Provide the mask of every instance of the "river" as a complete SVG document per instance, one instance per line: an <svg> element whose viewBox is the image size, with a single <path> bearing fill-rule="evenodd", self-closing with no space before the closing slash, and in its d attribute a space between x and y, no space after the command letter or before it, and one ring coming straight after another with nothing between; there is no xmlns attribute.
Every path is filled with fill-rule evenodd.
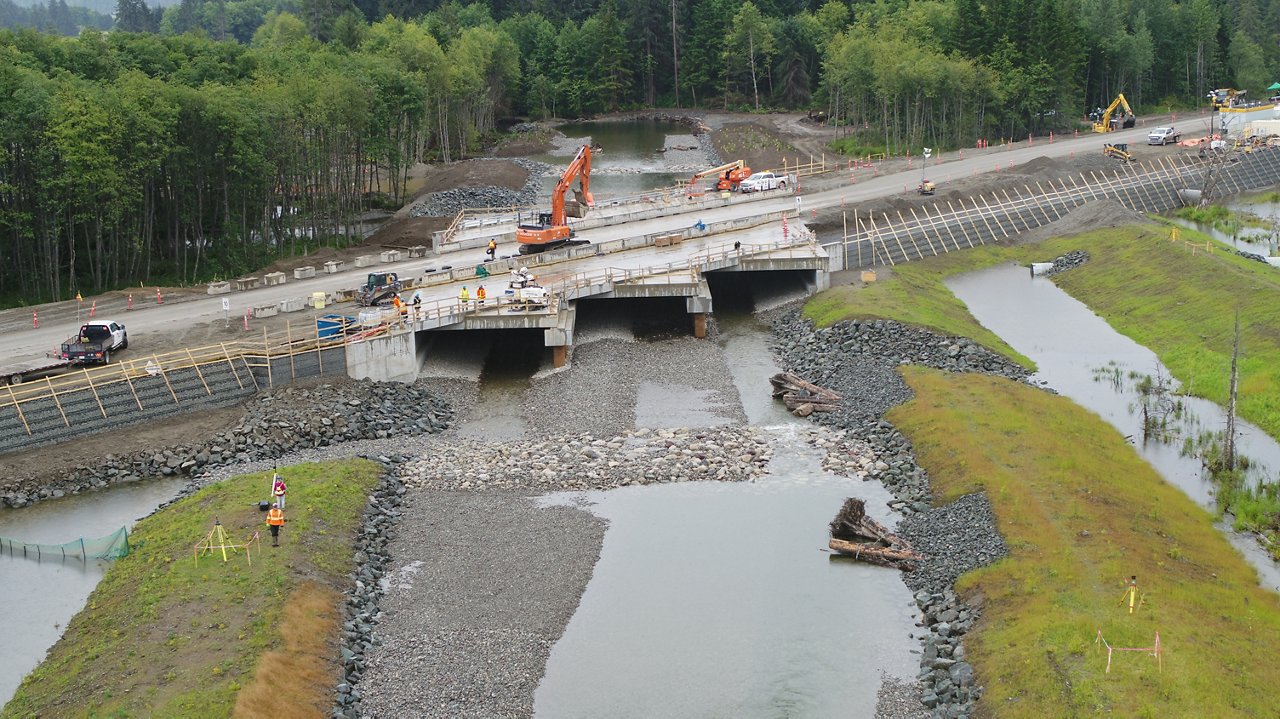
<svg viewBox="0 0 1280 719"><path fill-rule="evenodd" d="M1128 372L1171 377L1153 352L1114 330L1107 322L1045 277L1032 277L1026 267L1006 264L949 278L945 283L968 308L975 318L1016 350L1036 362L1038 370L1034 378L1101 416L1132 442L1139 453L1165 478L1209 511L1214 511L1213 484L1198 458L1180 454L1181 442L1143 441L1142 420L1138 410L1138 394ZM1255 461L1256 474L1273 478L1280 467L1280 443L1250 423L1238 419L1237 451ZM1251 537L1240 535L1222 526L1224 533L1258 571L1262 585L1280 591L1280 567L1263 552ZM1222 428L1226 410L1208 400L1185 397L1187 430ZM1118 371L1124 379L1118 383L1100 381L1098 370Z"/></svg>

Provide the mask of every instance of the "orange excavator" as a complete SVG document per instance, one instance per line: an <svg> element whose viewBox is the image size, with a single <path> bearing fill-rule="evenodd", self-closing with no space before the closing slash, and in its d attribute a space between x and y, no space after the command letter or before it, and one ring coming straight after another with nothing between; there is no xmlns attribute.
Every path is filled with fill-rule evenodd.
<svg viewBox="0 0 1280 719"><path fill-rule="evenodd" d="M691 179L687 188L687 196L693 197L705 194L700 184L703 179L712 175L716 175L716 189L720 191L737 191L741 182L751 175L751 171L742 160L729 163L698 172Z"/></svg>
<svg viewBox="0 0 1280 719"><path fill-rule="evenodd" d="M590 146L584 145L562 175L552 193L552 208L550 213L538 212L536 223L520 223L515 233L519 245L519 253L523 255L533 254L569 245L587 244L587 240L574 240L575 232L567 223L567 217L583 218L594 203L589 188L589 179L592 151ZM566 201L565 196L575 180L580 180L580 188L574 188L574 199Z"/></svg>

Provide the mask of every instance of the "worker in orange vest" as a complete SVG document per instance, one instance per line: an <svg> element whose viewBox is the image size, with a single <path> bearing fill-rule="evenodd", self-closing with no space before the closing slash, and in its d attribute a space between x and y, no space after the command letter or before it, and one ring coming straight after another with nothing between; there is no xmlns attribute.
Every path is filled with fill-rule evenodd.
<svg viewBox="0 0 1280 719"><path fill-rule="evenodd" d="M497 247L496 240L497 239L491 238L488 244L486 251L489 256L489 260L493 260L496 259L496 251Z"/></svg>
<svg viewBox="0 0 1280 719"><path fill-rule="evenodd" d="M273 504L271 509L268 512L266 521L269 527L272 537L272 546L279 546L278 542L280 529L285 523L284 513L278 504Z"/></svg>
<svg viewBox="0 0 1280 719"><path fill-rule="evenodd" d="M485 288L481 284L477 289L476 293L476 297L479 305L483 306L487 295Z"/></svg>

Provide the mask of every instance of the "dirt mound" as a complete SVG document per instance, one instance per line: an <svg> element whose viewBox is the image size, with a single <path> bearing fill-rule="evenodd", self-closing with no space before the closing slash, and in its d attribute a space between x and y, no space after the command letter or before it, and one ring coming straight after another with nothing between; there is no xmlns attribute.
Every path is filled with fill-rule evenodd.
<svg viewBox="0 0 1280 719"><path fill-rule="evenodd" d="M366 240L366 245L375 245L396 247L431 246L432 233L446 228L453 218L449 217L408 217L389 220Z"/></svg>
<svg viewBox="0 0 1280 719"><path fill-rule="evenodd" d="M1013 169L1016 173L1027 175L1057 177L1061 172L1063 165L1059 160L1054 159L1044 156L1039 156Z"/></svg>
<svg viewBox="0 0 1280 719"><path fill-rule="evenodd" d="M420 182L415 184L414 190L416 196L464 187L497 186L517 191L523 187L530 172L519 164L503 159L474 159L440 166L431 166L422 175Z"/></svg>
<svg viewBox="0 0 1280 719"><path fill-rule="evenodd" d="M1149 224L1154 222L1141 213L1130 210L1117 201L1110 199L1089 202L1072 210L1060 219L1048 224L1020 234L1013 241L1019 244L1035 243L1054 237L1067 236L1100 229L1137 224Z"/></svg>

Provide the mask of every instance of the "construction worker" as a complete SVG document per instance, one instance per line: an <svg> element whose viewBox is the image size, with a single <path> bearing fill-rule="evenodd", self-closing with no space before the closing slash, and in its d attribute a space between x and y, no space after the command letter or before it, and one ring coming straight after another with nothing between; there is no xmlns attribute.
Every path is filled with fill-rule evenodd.
<svg viewBox="0 0 1280 719"><path fill-rule="evenodd" d="M276 506L283 510L286 502L287 487L283 478L279 473L275 473L273 479L272 493Z"/></svg>
<svg viewBox="0 0 1280 719"><path fill-rule="evenodd" d="M459 300L465 309L470 301L470 295L467 287L463 286L459 294Z"/></svg>
<svg viewBox="0 0 1280 719"><path fill-rule="evenodd" d="M482 306L484 305L487 294L485 289L483 285L481 285L477 288L476 297L479 305Z"/></svg>
<svg viewBox="0 0 1280 719"><path fill-rule="evenodd" d="M402 301L398 295L393 295L392 302L393 308L394 308L399 319L403 321L404 306Z"/></svg>
<svg viewBox="0 0 1280 719"><path fill-rule="evenodd" d="M279 546L279 532L285 522L284 512L278 503L273 505L268 512L266 521L269 527L272 537L272 547Z"/></svg>
<svg viewBox="0 0 1280 719"><path fill-rule="evenodd" d="M491 238L487 246L487 253L491 261L496 259L496 248L497 250L496 238Z"/></svg>
<svg viewBox="0 0 1280 719"><path fill-rule="evenodd" d="M415 292L412 298L413 312L415 320L421 319L421 307L422 299L420 290Z"/></svg>

